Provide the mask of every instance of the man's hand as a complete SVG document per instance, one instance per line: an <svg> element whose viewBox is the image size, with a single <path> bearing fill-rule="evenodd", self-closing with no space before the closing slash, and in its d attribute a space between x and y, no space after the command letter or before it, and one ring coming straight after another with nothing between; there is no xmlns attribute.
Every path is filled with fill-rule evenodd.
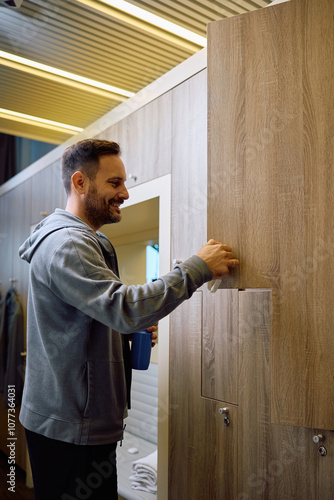
<svg viewBox="0 0 334 500"><path fill-rule="evenodd" d="M157 322L154 326L147 328L147 331L152 333L151 337L152 339L152 341L156 340L159 337L153 333L158 331L158 324ZM152 342L152 347L153 347L157 344L155 343L157 342Z"/></svg>
<svg viewBox="0 0 334 500"><path fill-rule="evenodd" d="M239 265L239 261L235 257L230 246L223 244L212 239L211 239L198 251L197 255L204 260L212 272L212 279L219 279L229 274L229 270L234 268Z"/></svg>

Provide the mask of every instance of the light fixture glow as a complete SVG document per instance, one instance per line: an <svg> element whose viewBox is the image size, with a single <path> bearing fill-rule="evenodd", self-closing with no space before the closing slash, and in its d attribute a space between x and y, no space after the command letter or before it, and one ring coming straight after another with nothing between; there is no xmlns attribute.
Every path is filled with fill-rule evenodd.
<svg viewBox="0 0 334 500"><path fill-rule="evenodd" d="M0 58L6 59L27 66L49 73L71 80L82 83L86 85L95 87L116 94L122 95L126 97L131 97L135 95L134 93L109 85L84 77L75 74L56 68L9 53L0 50Z"/></svg>
<svg viewBox="0 0 334 500"><path fill-rule="evenodd" d="M130 3L123 0L100 0L104 3L119 10L144 21L192 42L202 47L206 47L207 42L206 38L166 20L160 17L134 5Z"/></svg>
<svg viewBox="0 0 334 500"><path fill-rule="evenodd" d="M0 108L0 117L22 122L27 123L32 125L41 126L48 129L62 131L73 135L76 133L83 131L83 129L78 127L38 117L2 108Z"/></svg>

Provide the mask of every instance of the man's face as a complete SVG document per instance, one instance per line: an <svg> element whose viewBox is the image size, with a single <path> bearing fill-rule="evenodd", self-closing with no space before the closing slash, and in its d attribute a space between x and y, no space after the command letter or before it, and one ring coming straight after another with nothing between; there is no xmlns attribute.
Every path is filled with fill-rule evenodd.
<svg viewBox="0 0 334 500"><path fill-rule="evenodd" d="M129 194L125 186L126 174L123 162L117 155L105 155L100 157L100 167L94 181L89 181L89 188L85 198L84 206L85 214L91 224L96 230L105 224L120 222L122 218L120 206L124 201L129 198Z"/></svg>

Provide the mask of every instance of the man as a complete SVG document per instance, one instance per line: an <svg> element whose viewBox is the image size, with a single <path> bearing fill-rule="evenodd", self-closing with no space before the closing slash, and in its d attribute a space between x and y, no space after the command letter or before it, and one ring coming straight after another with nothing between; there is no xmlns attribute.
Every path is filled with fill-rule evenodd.
<svg viewBox="0 0 334 500"><path fill-rule="evenodd" d="M155 282L139 286L125 286L119 279L115 252L109 240L97 230L104 224L120 222L121 218L121 205L130 196L125 185L126 175L118 144L101 140L84 140L68 148L62 157L62 176L68 199L65 211L58 209L39 224L32 235L20 248L20 256L30 263L30 285L28 302L26 379L20 418L26 432L34 482L36 500L103 499L117 499L116 444L123 436L123 420L126 415L129 384L129 350L127 335L144 327L153 333L156 329L155 324L193 294L195 290L209 280L224 277L238 263L228 246L210 240L198 253Z"/></svg>

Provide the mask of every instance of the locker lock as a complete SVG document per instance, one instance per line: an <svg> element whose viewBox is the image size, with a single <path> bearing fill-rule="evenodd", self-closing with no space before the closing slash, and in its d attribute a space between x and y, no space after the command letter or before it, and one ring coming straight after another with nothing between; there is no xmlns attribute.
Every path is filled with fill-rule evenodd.
<svg viewBox="0 0 334 500"><path fill-rule="evenodd" d="M228 415L229 411L228 408L224 407L225 408L219 408L219 412L221 415L225 415L224 418L224 422L225 426L227 426L231 423L230 422Z"/></svg>
<svg viewBox="0 0 334 500"><path fill-rule="evenodd" d="M327 455L327 451L325 447L324 446L320 446L318 449L318 453L322 456L326 456Z"/></svg>
<svg viewBox="0 0 334 500"><path fill-rule="evenodd" d="M323 446L322 442L325 440L325 436L321 434L318 434L313 436L313 442L319 445L318 450L319 455L323 457L325 457L327 454L327 449Z"/></svg>
<svg viewBox="0 0 334 500"><path fill-rule="evenodd" d="M317 434L319 435L314 435L313 438L313 442L317 444L320 442L325 440L325 437L321 434Z"/></svg>

